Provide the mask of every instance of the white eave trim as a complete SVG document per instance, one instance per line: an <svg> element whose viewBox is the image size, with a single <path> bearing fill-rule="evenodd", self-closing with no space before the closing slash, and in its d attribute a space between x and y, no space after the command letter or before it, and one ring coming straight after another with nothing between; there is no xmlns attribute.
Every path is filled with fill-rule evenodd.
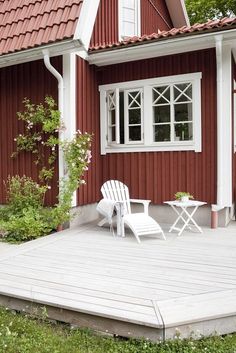
<svg viewBox="0 0 236 353"><path fill-rule="evenodd" d="M166 4L170 14L173 24L175 28L179 28L183 26L189 26L190 24L184 0L174 0L176 1L170 0L166 0Z"/></svg>
<svg viewBox="0 0 236 353"><path fill-rule="evenodd" d="M197 34L182 36L176 38L159 40L157 41L143 42L143 44L136 44L112 49L90 52L88 58L89 63L99 66L103 66L145 59L170 55L193 51L206 49L215 47L215 35L220 34L224 37L224 42L236 47L236 29L231 30L221 31L197 35Z"/></svg>
<svg viewBox="0 0 236 353"><path fill-rule="evenodd" d="M43 59L43 51L48 50L50 51L50 57L59 56L68 53L77 52L83 48L79 40L69 39L71 40L66 40L52 44L36 47L37 48L28 49L13 53L0 56L0 68L10 66L33 61Z"/></svg>
<svg viewBox="0 0 236 353"><path fill-rule="evenodd" d="M80 40L84 47L87 52L89 46L94 26L100 1L101 0L83 0L83 2L79 18L75 32L74 37L74 39L80 39Z"/></svg>

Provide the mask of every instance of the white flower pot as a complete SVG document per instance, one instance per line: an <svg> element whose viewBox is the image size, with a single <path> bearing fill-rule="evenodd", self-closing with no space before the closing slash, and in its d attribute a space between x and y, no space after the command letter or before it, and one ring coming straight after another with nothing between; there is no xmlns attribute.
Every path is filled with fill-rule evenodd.
<svg viewBox="0 0 236 353"><path fill-rule="evenodd" d="M189 196L182 196L181 198L181 202L188 202L189 200Z"/></svg>

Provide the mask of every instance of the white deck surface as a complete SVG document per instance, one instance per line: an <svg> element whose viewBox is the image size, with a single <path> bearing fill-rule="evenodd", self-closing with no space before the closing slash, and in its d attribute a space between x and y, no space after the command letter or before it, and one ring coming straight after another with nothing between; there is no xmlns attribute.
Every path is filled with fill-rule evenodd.
<svg viewBox="0 0 236 353"><path fill-rule="evenodd" d="M219 228L215 230L203 227L203 234L185 231L180 238L164 229L167 241L154 237L143 237L139 245L131 234L124 238L113 237L109 230L92 225L62 232L25 244L7 249L0 246L0 295L26 300L96 316L158 329L166 330L166 337L170 337L178 326L185 336L192 331L199 330L205 335L216 331L220 333L236 331L236 222L232 222L228 228Z"/></svg>

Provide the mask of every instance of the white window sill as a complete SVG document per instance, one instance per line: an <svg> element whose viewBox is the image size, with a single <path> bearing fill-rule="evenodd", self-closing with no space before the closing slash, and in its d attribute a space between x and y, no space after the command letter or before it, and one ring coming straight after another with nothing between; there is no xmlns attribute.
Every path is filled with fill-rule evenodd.
<svg viewBox="0 0 236 353"><path fill-rule="evenodd" d="M193 143L188 143L184 142L182 143L173 143L158 145L147 145L149 146L134 145L124 146L120 145L114 146L116 145L108 146L106 147L104 152L100 154L104 155L108 153L122 153L143 152L154 152L175 151L190 151L201 152L201 150Z"/></svg>

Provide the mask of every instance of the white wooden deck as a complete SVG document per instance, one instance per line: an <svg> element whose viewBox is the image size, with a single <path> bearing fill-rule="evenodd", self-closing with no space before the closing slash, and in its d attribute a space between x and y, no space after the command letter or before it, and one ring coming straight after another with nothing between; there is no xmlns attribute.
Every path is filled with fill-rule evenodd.
<svg viewBox="0 0 236 353"><path fill-rule="evenodd" d="M108 229L102 229L92 225L62 232L13 248L2 254L0 249L0 304L14 308L29 311L34 303L46 306L50 317L82 326L87 326L100 330L127 336L143 336L152 339L160 339L174 337L177 327L184 337L192 333L196 334L227 333L236 331L236 221L227 228L212 230L206 227L203 234L186 232L180 237L166 231L167 241L153 237L142 238L142 243L138 244L133 236L129 235L125 238L114 238Z"/></svg>

